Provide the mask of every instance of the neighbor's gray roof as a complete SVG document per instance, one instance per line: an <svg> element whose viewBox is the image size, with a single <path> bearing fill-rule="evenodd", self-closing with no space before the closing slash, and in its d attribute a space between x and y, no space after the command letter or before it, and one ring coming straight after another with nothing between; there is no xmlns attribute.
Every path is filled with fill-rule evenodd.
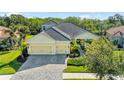
<svg viewBox="0 0 124 93"><path fill-rule="evenodd" d="M60 24L56 26L58 28L67 34L72 38L76 37L78 35L84 33L82 32L87 32L87 31L71 23L60 23Z"/></svg>
<svg viewBox="0 0 124 93"><path fill-rule="evenodd" d="M96 39L96 40L100 37L96 35L92 33L91 33L88 31L84 32L84 33L79 35L74 38L77 39Z"/></svg>
<svg viewBox="0 0 124 93"><path fill-rule="evenodd" d="M46 31L45 32L54 39L58 41L71 41L69 39L57 31L53 28L51 28Z"/></svg>
<svg viewBox="0 0 124 93"><path fill-rule="evenodd" d="M58 23L54 21L51 20L43 24L44 25L56 26Z"/></svg>

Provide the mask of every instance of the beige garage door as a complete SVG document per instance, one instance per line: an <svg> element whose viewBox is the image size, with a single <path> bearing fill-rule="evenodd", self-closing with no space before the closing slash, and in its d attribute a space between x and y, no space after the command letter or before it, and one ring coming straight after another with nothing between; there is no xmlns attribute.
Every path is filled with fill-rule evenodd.
<svg viewBox="0 0 124 93"><path fill-rule="evenodd" d="M56 52L59 53L66 53L64 54L70 53L70 48L68 44L64 45L60 44L61 45L57 45L56 48Z"/></svg>
<svg viewBox="0 0 124 93"><path fill-rule="evenodd" d="M52 46L31 46L31 53L36 54L48 54L53 53Z"/></svg>

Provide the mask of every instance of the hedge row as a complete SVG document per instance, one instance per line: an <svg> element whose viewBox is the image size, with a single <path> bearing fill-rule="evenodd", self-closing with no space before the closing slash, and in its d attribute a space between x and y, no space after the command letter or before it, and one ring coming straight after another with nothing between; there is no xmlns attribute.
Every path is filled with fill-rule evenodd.
<svg viewBox="0 0 124 93"><path fill-rule="evenodd" d="M67 65L80 66L82 66L86 64L85 62L85 58L83 57L80 57L76 58L69 58L67 62Z"/></svg>

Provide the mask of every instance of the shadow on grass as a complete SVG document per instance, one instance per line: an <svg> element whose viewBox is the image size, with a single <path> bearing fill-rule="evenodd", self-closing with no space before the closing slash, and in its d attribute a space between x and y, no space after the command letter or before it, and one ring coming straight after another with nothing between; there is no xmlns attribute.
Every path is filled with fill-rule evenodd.
<svg viewBox="0 0 124 93"><path fill-rule="evenodd" d="M22 63L17 61L18 60L15 60L13 61L8 65L17 71L20 67L21 67Z"/></svg>
<svg viewBox="0 0 124 93"><path fill-rule="evenodd" d="M8 73L12 70L10 69L14 69L14 71L19 71L17 70L21 67L22 63L17 61L16 59L7 64L1 65L0 68L9 68L7 72L5 71L4 70L2 74L4 74L4 72L10 74ZM15 73L10 73L13 74Z"/></svg>
<svg viewBox="0 0 124 93"><path fill-rule="evenodd" d="M9 51L0 51L0 55L6 54L11 52Z"/></svg>

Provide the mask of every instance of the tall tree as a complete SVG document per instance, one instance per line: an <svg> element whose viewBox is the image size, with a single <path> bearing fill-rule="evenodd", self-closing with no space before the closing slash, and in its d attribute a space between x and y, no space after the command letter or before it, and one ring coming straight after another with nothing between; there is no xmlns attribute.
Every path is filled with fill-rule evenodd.
<svg viewBox="0 0 124 93"><path fill-rule="evenodd" d="M81 19L80 26L81 27L91 32L95 33L99 33L101 30L101 21L98 19L86 19L86 18L82 20Z"/></svg>
<svg viewBox="0 0 124 93"><path fill-rule="evenodd" d="M89 64L90 69L97 73L97 77L98 75L100 80L101 79L106 75L109 73L107 72L113 68L112 65L112 60L113 48L112 44L105 38L103 37L98 40L93 41L91 44L91 45L88 46L86 50L86 57L87 61Z"/></svg>
<svg viewBox="0 0 124 93"><path fill-rule="evenodd" d="M78 17L70 17L72 16L65 18L65 22L74 23L72 24L79 25L80 24L80 20L82 20Z"/></svg>

